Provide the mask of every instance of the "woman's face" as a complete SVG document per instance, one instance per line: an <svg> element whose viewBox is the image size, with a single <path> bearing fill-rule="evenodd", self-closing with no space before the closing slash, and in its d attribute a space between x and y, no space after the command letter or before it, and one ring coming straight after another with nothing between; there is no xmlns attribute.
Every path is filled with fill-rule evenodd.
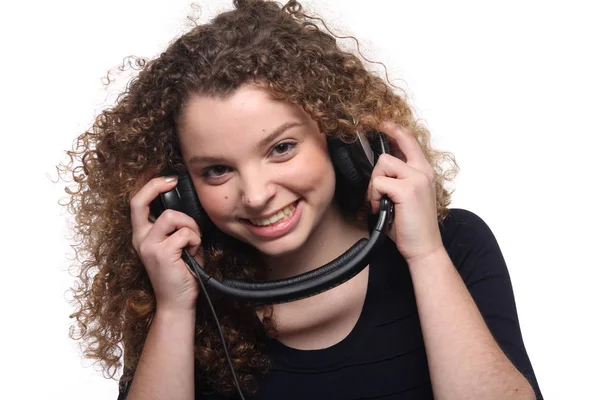
<svg viewBox="0 0 600 400"><path fill-rule="evenodd" d="M200 202L216 226L225 233L251 245L267 256L281 256L299 249L319 226L332 204L335 187L335 176L327 148L325 135L320 132L317 124L300 107L272 99L265 90L254 84L246 84L227 97L220 98L195 95L190 98L178 121L179 135L183 158L194 183Z"/></svg>

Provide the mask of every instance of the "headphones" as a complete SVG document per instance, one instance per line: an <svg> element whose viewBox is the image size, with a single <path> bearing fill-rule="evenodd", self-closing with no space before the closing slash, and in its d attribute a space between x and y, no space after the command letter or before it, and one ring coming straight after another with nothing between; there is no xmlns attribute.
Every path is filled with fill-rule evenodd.
<svg viewBox="0 0 600 400"><path fill-rule="evenodd" d="M354 277L368 265L376 249L383 243L386 230L392 222L393 204L385 195L381 200L378 218L370 223L371 233L369 239L360 239L351 248L334 260L314 270L290 278L270 281L245 281L234 279L224 279L220 282L204 271L195 259L184 248L182 257L189 270L202 283L227 296L257 304L271 304L288 302L315 295L339 285ZM343 198L338 199L344 208L357 210L364 202L364 195L368 187L373 169L379 155L390 152L386 136L379 132L357 132L358 140L348 143L335 136L327 136L328 148L336 174L336 195L341 192ZM191 179L187 172L179 172L177 186L170 191L160 194L150 205L151 212L156 218L166 209L172 209L183 212L194 218L204 236L216 227L212 223L200 204Z"/></svg>

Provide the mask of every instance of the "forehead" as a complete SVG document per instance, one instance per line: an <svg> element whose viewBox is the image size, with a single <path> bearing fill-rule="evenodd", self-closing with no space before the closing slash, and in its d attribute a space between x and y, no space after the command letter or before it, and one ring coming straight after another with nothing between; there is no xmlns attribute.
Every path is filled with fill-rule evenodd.
<svg viewBox="0 0 600 400"><path fill-rule="evenodd" d="M303 124L314 122L300 107L287 102L273 99L266 90L254 84L248 84L239 88L227 97L220 97L197 95L192 95L186 103L178 121L178 134L184 153L189 153L194 148L194 153L201 152L231 151L235 148L244 148L250 145L254 145L284 123L289 122L299 122Z"/></svg>

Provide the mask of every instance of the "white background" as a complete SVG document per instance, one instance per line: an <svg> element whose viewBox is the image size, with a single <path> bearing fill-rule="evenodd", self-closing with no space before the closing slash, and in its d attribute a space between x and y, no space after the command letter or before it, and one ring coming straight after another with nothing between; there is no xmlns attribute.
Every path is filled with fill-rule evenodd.
<svg viewBox="0 0 600 400"><path fill-rule="evenodd" d="M502 2L452 1L359 1L328 0L309 2L338 32L356 35L367 57L386 63L391 80L406 89L419 117L428 123L436 147L455 153L461 169L452 206L469 209L483 218L496 234L511 273L525 343L546 399L597 398L600 350L598 320L599 238L598 178L600 81L598 6L592 1L506 1ZM128 55L155 57L176 37L189 28L185 17L191 12L188 0L9 1L0 6L0 88L2 189L0 308L2 352L0 398L53 399L117 399L117 382L105 379L88 361L83 361L76 344L67 337L71 309L64 296L74 279L66 272L70 250L66 235L66 214L57 203L63 192L54 170L77 135L87 129L96 113L110 101L111 93L104 90L100 79ZM232 3L212 0L202 6L201 22Z"/></svg>

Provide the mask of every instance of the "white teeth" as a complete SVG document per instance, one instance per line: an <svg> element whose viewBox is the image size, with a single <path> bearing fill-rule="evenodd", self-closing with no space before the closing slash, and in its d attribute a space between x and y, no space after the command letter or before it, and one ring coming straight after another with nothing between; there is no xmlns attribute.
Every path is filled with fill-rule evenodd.
<svg viewBox="0 0 600 400"><path fill-rule="evenodd" d="M260 226L264 226L272 224L277 222L292 215L296 205L295 203L279 211L269 218L261 219L250 219L250 222L254 225Z"/></svg>

